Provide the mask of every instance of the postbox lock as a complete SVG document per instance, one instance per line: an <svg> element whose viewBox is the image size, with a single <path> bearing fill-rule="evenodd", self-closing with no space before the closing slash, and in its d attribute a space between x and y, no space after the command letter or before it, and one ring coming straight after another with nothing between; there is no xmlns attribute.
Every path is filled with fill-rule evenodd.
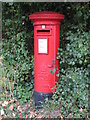
<svg viewBox="0 0 90 120"><path fill-rule="evenodd" d="M55 64L55 60L52 60L52 63Z"/></svg>

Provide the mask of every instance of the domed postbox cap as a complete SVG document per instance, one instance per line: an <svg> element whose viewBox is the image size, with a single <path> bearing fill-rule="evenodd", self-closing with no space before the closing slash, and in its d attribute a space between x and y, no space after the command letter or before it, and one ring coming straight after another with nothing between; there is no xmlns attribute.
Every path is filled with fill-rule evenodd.
<svg viewBox="0 0 90 120"><path fill-rule="evenodd" d="M50 20L63 20L64 19L64 15L62 14L60 14L56 12L46 11L42 11L44 12L37 12L29 15L29 19L34 20L45 20L43 19L47 20L45 19Z"/></svg>

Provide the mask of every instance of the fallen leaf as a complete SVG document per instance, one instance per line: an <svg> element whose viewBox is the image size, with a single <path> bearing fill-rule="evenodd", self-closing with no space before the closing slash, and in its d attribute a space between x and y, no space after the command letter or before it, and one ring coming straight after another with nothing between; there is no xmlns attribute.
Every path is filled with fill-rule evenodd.
<svg viewBox="0 0 90 120"><path fill-rule="evenodd" d="M1 105L3 101L0 101L0 105Z"/></svg>
<svg viewBox="0 0 90 120"><path fill-rule="evenodd" d="M12 99L8 101L9 104L17 101L15 100L17 99Z"/></svg>
<svg viewBox="0 0 90 120"><path fill-rule="evenodd" d="M37 116L37 118L42 118L42 115L39 113Z"/></svg>
<svg viewBox="0 0 90 120"><path fill-rule="evenodd" d="M20 112L20 120L23 120L23 112Z"/></svg>
<svg viewBox="0 0 90 120"><path fill-rule="evenodd" d="M1 58L0 56L0 63L3 59L2 56Z"/></svg>
<svg viewBox="0 0 90 120"><path fill-rule="evenodd" d="M15 97L14 99L15 103L17 100Z"/></svg>
<svg viewBox="0 0 90 120"><path fill-rule="evenodd" d="M9 110L11 110L12 112L13 108L13 104L9 106Z"/></svg>
<svg viewBox="0 0 90 120"><path fill-rule="evenodd" d="M58 117L58 116L60 112L59 110L52 110L50 113L50 117L53 118Z"/></svg>
<svg viewBox="0 0 90 120"><path fill-rule="evenodd" d="M3 108L4 107L8 105L8 101L4 101L4 103L2 103Z"/></svg>
<svg viewBox="0 0 90 120"><path fill-rule="evenodd" d="M59 114L59 118L63 118L61 114Z"/></svg>
<svg viewBox="0 0 90 120"><path fill-rule="evenodd" d="M0 113L0 120L2 120L3 119Z"/></svg>
<svg viewBox="0 0 90 120"><path fill-rule="evenodd" d="M1 115L4 115L4 111L5 110L1 109Z"/></svg>
<svg viewBox="0 0 90 120"><path fill-rule="evenodd" d="M71 114L72 115L70 112L68 118L71 118Z"/></svg>
<svg viewBox="0 0 90 120"><path fill-rule="evenodd" d="M5 99L6 95L4 92L2 95Z"/></svg>
<svg viewBox="0 0 90 120"><path fill-rule="evenodd" d="M8 101L4 101L4 104L7 105L8 105Z"/></svg>
<svg viewBox="0 0 90 120"><path fill-rule="evenodd" d="M17 111L18 109L21 113L22 112L22 108L21 110L20 106L18 106Z"/></svg>
<svg viewBox="0 0 90 120"><path fill-rule="evenodd" d="M20 118L22 118L21 114L23 113L20 113Z"/></svg>
<svg viewBox="0 0 90 120"><path fill-rule="evenodd" d="M27 120L28 116L26 113L26 118Z"/></svg>
<svg viewBox="0 0 90 120"><path fill-rule="evenodd" d="M35 110L35 108L33 108L33 113Z"/></svg>
<svg viewBox="0 0 90 120"><path fill-rule="evenodd" d="M16 108L19 104L18 100L15 105Z"/></svg>
<svg viewBox="0 0 90 120"><path fill-rule="evenodd" d="M13 117L15 117L15 113L13 113Z"/></svg>
<svg viewBox="0 0 90 120"><path fill-rule="evenodd" d="M19 110L20 106L19 107L18 105L17 110Z"/></svg>
<svg viewBox="0 0 90 120"><path fill-rule="evenodd" d="M82 110L84 109L80 108L80 112L84 111Z"/></svg>
<svg viewBox="0 0 90 120"><path fill-rule="evenodd" d="M30 111L29 110L30 114L30 118L34 117L34 112Z"/></svg>

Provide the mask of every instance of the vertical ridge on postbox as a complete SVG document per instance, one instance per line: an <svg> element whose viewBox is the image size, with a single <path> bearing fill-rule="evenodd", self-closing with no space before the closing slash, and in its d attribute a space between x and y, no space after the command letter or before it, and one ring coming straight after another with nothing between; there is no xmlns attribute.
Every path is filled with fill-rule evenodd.
<svg viewBox="0 0 90 120"><path fill-rule="evenodd" d="M44 101L45 97L49 96L54 92L55 92L55 82L58 82L58 77L55 75L58 73L59 67L59 60L56 59L57 52L58 52L60 36L60 21L64 19L64 15L54 12L44 11L46 12L39 12L29 15L29 19L33 21L34 29L34 74L35 72L34 79L34 92L35 104L37 105L39 104L40 106L40 101ZM52 71L56 70L55 71L55 72ZM44 97L42 97L43 95Z"/></svg>

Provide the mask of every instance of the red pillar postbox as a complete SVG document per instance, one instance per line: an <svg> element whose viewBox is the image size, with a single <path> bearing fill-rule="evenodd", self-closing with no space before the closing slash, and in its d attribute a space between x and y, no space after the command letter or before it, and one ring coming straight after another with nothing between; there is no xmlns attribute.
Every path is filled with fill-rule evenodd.
<svg viewBox="0 0 90 120"><path fill-rule="evenodd" d="M39 12L29 15L29 19L33 21L34 29L34 74L35 72L34 81L34 97L36 106L40 106L40 102L46 101L45 100L45 98L48 97L52 96L52 93L55 92L55 82L59 81L58 80L58 77L55 75L58 73L59 67L59 60L56 59L57 52L58 52L60 36L60 21L64 19L64 15L56 13L57 12Z"/></svg>

